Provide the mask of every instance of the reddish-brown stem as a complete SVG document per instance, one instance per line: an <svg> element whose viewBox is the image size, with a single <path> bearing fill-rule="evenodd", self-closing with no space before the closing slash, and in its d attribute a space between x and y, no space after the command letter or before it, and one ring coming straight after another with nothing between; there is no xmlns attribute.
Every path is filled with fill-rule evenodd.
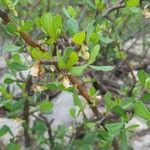
<svg viewBox="0 0 150 150"><path fill-rule="evenodd" d="M100 114L96 106L92 106L91 98L88 93L86 88L82 82L82 81L75 77L71 75L68 75L68 77L71 83L75 86L76 86L81 96L82 95L84 97L91 108L93 112L95 115L95 116L99 117L100 115Z"/></svg>
<svg viewBox="0 0 150 150"><path fill-rule="evenodd" d="M1 10L0 11L0 16L3 22L2 23L6 25L7 24L10 22L8 15L6 14L7 13Z"/></svg>
<svg viewBox="0 0 150 150"><path fill-rule="evenodd" d="M47 51L46 50L42 48L42 47L38 42L34 41L30 35L26 32L20 32L21 37L24 39L25 43L29 45L30 46L35 47L33 48L38 48L43 52Z"/></svg>
<svg viewBox="0 0 150 150"><path fill-rule="evenodd" d="M42 48L42 47L38 42L34 41L30 35L26 32L20 32L21 37L23 38L26 44L35 48L39 48L41 51L45 52L46 50ZM0 18L1 18L3 22L2 23L6 25L10 22L11 22L11 21L8 16L6 12L5 14L5 12L0 10Z"/></svg>

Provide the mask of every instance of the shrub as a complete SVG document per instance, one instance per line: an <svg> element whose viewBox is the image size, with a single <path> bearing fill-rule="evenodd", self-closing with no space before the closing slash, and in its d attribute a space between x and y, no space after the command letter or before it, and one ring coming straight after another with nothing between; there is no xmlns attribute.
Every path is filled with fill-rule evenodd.
<svg viewBox="0 0 150 150"><path fill-rule="evenodd" d="M130 37L126 25L134 32L140 25L135 24L142 18L143 6L139 0L114 0L110 2L99 0L76 1L60 10L59 8L67 1L62 1L58 3L54 2L51 5L45 1L21 1L0 0L1 7L0 13L1 21L1 27L6 28L4 33L10 40L4 44L3 49L10 54L7 60L8 72L4 79L4 83L0 85L1 99L1 107L6 110L8 118L21 118L23 121L22 125L24 129L24 147L32 149L33 145L42 149L42 145L47 145L51 149L61 150L64 149L70 150L77 149L85 150L100 149L111 149L111 147L123 150L130 149L128 142L128 136L138 125L134 125L126 127L126 124L136 115L146 120L148 125L150 120L150 113L145 103L149 100L150 80L149 75L143 70L138 71L138 81L137 81L125 50L123 48L123 42ZM132 77L131 83L125 86L126 90L116 96L109 91L100 96L91 79L86 79L94 72L100 72L100 74L104 74L115 69L114 61L122 61L127 65ZM44 115L52 112L54 104L50 101L51 93L58 91L66 91L73 94L74 102L74 107L70 108L70 115L76 123L76 118L82 113L85 119L77 126L73 123L70 130L61 124L55 129L51 128L51 122ZM21 149L22 145L16 141L16 137L12 135L11 129L4 125L0 130L1 137L9 132L12 136L10 143L6 149L13 150ZM88 105L92 111L92 117L88 118L84 112L85 105ZM10 89L12 84L18 87L20 92L16 94ZM31 116L35 118L33 126L29 126ZM100 65L99 60L104 60L106 63ZM100 110L103 104L105 108L104 113ZM90 82L90 87L85 84L85 77L87 82ZM80 95L86 100L86 104L83 103ZM39 116L34 115L35 112L40 112ZM45 137L45 132L49 134Z"/></svg>

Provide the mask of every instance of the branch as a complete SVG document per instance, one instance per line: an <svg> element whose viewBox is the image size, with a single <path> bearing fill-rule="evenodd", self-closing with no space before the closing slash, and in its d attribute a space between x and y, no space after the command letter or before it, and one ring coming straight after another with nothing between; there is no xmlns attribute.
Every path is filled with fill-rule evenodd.
<svg viewBox="0 0 150 150"><path fill-rule="evenodd" d="M104 16L104 18L108 16L109 14L115 10L117 10L121 8L124 8L125 6L124 0L121 0L115 4L111 7L106 10L102 15L103 18Z"/></svg>
<svg viewBox="0 0 150 150"><path fill-rule="evenodd" d="M25 43L29 45L30 46L35 47L33 48L38 48L43 52L47 51L41 47L43 46L40 45L40 44L33 40L31 36L26 32L20 32L21 37L24 39Z"/></svg>
<svg viewBox="0 0 150 150"><path fill-rule="evenodd" d="M23 120L24 118L26 125L25 123L24 131L25 141L25 145L26 147L30 147L31 145L31 138L29 134L29 101L27 97L25 100L23 111ZM28 95L31 96L31 91L32 83L32 79L30 75L29 77L26 84L26 89L25 89Z"/></svg>
<svg viewBox="0 0 150 150"><path fill-rule="evenodd" d="M38 42L34 41L30 35L26 32L20 32L21 37L23 38L26 44L35 48L39 48L41 51L45 52L46 50L42 48L42 47ZM6 12L0 10L0 18L2 19L2 23L6 25L10 22L11 22L11 21L8 16Z"/></svg>
<svg viewBox="0 0 150 150"><path fill-rule="evenodd" d="M7 14L1 10L0 11L0 18L2 19L2 23L6 25L8 25L6 24L10 22L10 21Z"/></svg>
<svg viewBox="0 0 150 150"><path fill-rule="evenodd" d="M85 98L90 107L95 115L95 116L100 117L100 114L96 106L92 106L91 98L88 93L86 88L82 82L82 81L75 77L71 75L68 75L68 77L71 83L75 86L76 86L80 94L81 95Z"/></svg>

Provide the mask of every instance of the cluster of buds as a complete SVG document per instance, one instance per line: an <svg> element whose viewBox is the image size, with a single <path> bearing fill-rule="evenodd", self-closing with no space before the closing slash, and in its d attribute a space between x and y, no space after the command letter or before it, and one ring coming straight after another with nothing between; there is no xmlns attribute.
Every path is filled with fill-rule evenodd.
<svg viewBox="0 0 150 150"><path fill-rule="evenodd" d="M99 103L101 99L101 96L99 95L95 96L92 96L90 100L91 103L93 107L97 106Z"/></svg>
<svg viewBox="0 0 150 150"><path fill-rule="evenodd" d="M86 45L82 45L80 50L78 54L79 56L80 57L85 60L88 60L90 57L90 55L88 51L88 47Z"/></svg>

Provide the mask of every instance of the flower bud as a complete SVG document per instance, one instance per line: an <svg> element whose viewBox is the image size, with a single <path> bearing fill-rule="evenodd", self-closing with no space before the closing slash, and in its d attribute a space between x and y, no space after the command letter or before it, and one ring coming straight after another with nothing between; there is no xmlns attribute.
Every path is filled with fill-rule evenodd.
<svg viewBox="0 0 150 150"><path fill-rule="evenodd" d="M90 56L89 52L84 52L82 56L82 57L84 60L88 60L90 57Z"/></svg>
<svg viewBox="0 0 150 150"><path fill-rule="evenodd" d="M71 87L70 81L69 81L68 77L64 77L63 79L63 83L64 87L68 88Z"/></svg>

